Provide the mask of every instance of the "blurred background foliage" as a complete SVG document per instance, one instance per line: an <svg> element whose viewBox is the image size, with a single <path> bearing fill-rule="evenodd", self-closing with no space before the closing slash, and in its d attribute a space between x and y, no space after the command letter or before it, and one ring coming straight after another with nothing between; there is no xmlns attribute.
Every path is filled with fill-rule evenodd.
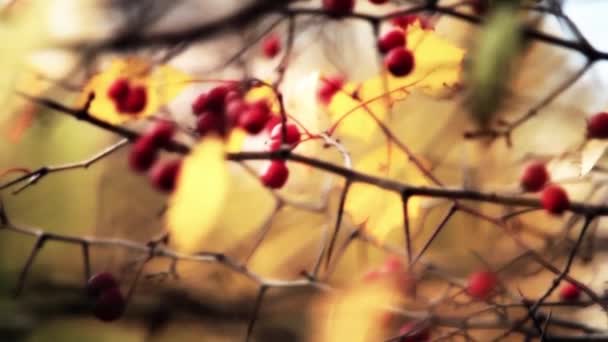
<svg viewBox="0 0 608 342"><path fill-rule="evenodd" d="M253 283L216 265L179 262L180 279L155 277L141 281L125 319L115 324L100 323L89 317L90 304L82 296L84 282L81 252L77 246L53 243L46 245L36 260L23 295L17 300L11 296L20 270L31 250L33 239L0 231L0 340L13 341L226 341L239 340L245 333L257 288ZM422 91L415 91L395 108L393 113L408 113L401 119L391 121L391 129L436 167L436 175L450 185L511 191L519 171L518 160L527 152L556 153L576 143L584 128L583 113L602 109L607 95L588 91L606 81L601 69L594 71L547 109L552 115L540 115L514 132L515 147L462 141L460 133L471 123L462 116L460 96L430 97ZM88 168L55 174L17 195L2 194L11 219L59 233L125 238L145 242L162 232L159 216L165 199L147 186L147 180L128 171L124 151ZM31 169L86 159L113 141L113 137L95 128L36 106L16 102L0 114L0 170L18 167ZM156 29L176 28L223 15L243 5L237 1L177 1L169 12L162 1L92 1L60 0L45 10L54 34L63 40L80 39L77 33L101 38L127 23L135 26L138 13L148 13L146 19ZM312 213L288 207L275 215L268 238L252 259L252 269L264 275L293 279L314 261L325 224L335 219L326 213ZM514 256L514 247L494 228L461 214L451 221L431 249L427 259L448 266L452 273L463 276L480 265L472 250L482 254L492 264L502 264ZM247 255L260 222L272 208L272 197L262 198L256 179L236 173L241 182L230 189L234 206L225 208L223 218L207 240L211 249L237 257ZM318 308L311 304L312 290L270 290L260 313L255 335L258 341L289 341L310 339ZM332 64L325 59L309 59L322 48L314 45L294 62L290 80L298 80L314 69L327 74L335 72L337 63L354 80L366 79L376 70L359 59L372 59L365 47L357 57L339 55L373 43L370 29L331 22L321 32L331 38L319 43L341 62ZM561 80L557 68L575 69L581 61L546 47L532 46L525 53L515 80L504 106L505 117L516 117ZM332 281L339 283L356 283L363 271L379 263L384 254L358 241L350 247L337 265ZM110 270L120 275L121 285L127 290L134 274L133 256L120 250L96 248L92 250L93 271ZM222 49L211 55L205 41L178 58L175 64L201 70L227 57ZM440 20L436 32L466 50L475 31L451 19ZM415 225L417 246L431 234L428 228L436 226L445 212L441 210L425 211L432 203L420 203ZM3 56L0 72L8 72L29 48L39 44L26 33L12 30L9 24L0 37L26 43L22 52L14 47L12 56ZM293 171L309 182L293 185L303 190L313 182L315 191L295 191L294 197L318 199L319 190L328 180L303 168ZM385 146L379 136L371 143L344 138L357 160L374 148ZM77 95L58 88L32 83L36 92L62 99L65 104L76 103ZM535 213L524 220L531 226L556 227L557 222ZM404 244L401 229L392 229L382 238L398 246ZM535 282L547 280L541 276L517 283L531 294L540 290ZM146 267L147 274L166 270L167 262L156 260ZM591 1L571 10L574 15L604 5ZM587 280L601 283L605 276L589 277L594 268L575 270ZM232 36L219 38L218 46L238 47L238 40ZM187 112L188 103L179 99L169 107L176 112ZM589 32L601 32L604 27L586 16ZM336 211L338 191L331 191L328 214ZM421 177L405 172L397 177L408 182ZM315 35L307 31L299 46L306 46ZM583 198L590 190L579 186L573 196ZM86 79L86 70L76 70L73 80ZM324 158L340 163L339 155L323 154ZM313 145L303 152L319 152L323 147ZM500 213L501 207L482 208L490 213ZM347 228L362 222L347 219ZM545 144L558 134L559 141L551 145ZM270 68L262 63L254 67L263 71ZM184 98L196 92L197 88L186 90ZM531 237L530 242L542 245L542 241ZM238 74L228 70L219 76ZM67 64L75 65L71 55ZM505 254L491 253L499 249Z"/></svg>

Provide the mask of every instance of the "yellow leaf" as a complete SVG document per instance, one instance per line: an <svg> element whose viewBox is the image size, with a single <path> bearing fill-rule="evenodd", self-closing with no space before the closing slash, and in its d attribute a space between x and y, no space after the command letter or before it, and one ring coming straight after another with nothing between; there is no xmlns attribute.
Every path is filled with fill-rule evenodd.
<svg viewBox="0 0 608 342"><path fill-rule="evenodd" d="M252 88L248 91L245 97L247 101L266 100L270 105L270 107L274 113L280 113L280 106L273 88L267 85L261 85Z"/></svg>
<svg viewBox="0 0 608 342"><path fill-rule="evenodd" d="M224 158L223 143L219 138L209 137L202 141L183 162L176 190L170 200L167 218L172 241L176 244L177 248L186 252L191 252L196 249L200 241L219 218L227 191L228 181L226 166Z"/></svg>
<svg viewBox="0 0 608 342"><path fill-rule="evenodd" d="M318 319L319 310L313 310L315 315L314 319L320 326L313 331L317 332L314 341L325 342L343 341L356 342L383 341L386 333L383 324L386 315L390 313L386 310L389 305L395 305L396 295L393 288L382 282L360 286L332 295L321 304L322 313L326 314L325 319Z"/></svg>
<svg viewBox="0 0 608 342"><path fill-rule="evenodd" d="M220 252L225 252L241 245L241 253L244 241L252 241L265 222L272 213L275 205L274 197L261 183L257 175L252 175L239 164L231 163L226 170L227 186L224 203L219 214L221 219L211 225L202 237L205 242L205 249ZM207 194L199 192L199 196L207 196Z"/></svg>
<svg viewBox="0 0 608 342"><path fill-rule="evenodd" d="M83 105L90 93L94 92L96 96L91 104L90 113L95 117L112 124L121 124L129 121L136 120L149 116L157 112L160 107L166 104L176 97L191 80L190 76L171 66L165 65L158 67L153 67L148 60L137 58L129 58L114 60L107 69L91 78L87 84L78 102L79 107ZM107 90L116 79L121 77L128 79L131 85L140 85L145 87L147 91L147 102L145 107L141 112L134 114L125 114L117 111L114 103L107 95Z"/></svg>
<svg viewBox="0 0 608 342"><path fill-rule="evenodd" d="M41 46L48 38L45 18L47 18L49 2L43 1L29 1L4 12L0 20L0 40L5 47L0 55L0 99L0 104L2 104L4 114L0 115L0 119L3 119L6 114L12 111L16 104L14 101L17 97L13 96L15 84L20 77L20 73L24 68L30 53L35 49Z"/></svg>
<svg viewBox="0 0 608 342"><path fill-rule="evenodd" d="M378 127L371 115L375 116L378 120L383 121L387 118L392 103L404 99L413 89L421 90L430 95L439 95L443 92L457 85L461 77L461 67L464 55L464 51L446 40L438 36L434 31L421 29L418 24L408 31L407 38L408 48L414 52L415 62L414 72L405 77L395 77L387 73L359 83L352 82L345 84L343 91L337 93L329 104L328 109L334 123L339 122L337 132L343 135L356 137L368 142L378 133Z"/></svg>
<svg viewBox="0 0 608 342"><path fill-rule="evenodd" d="M326 222L326 216L287 206L281 209L272 219L272 226L268 234L248 264L253 271L266 276L279 277L293 277L293 269L306 269L315 262L318 245L323 233Z"/></svg>
<svg viewBox="0 0 608 342"><path fill-rule="evenodd" d="M380 239L384 238L396 228L403 226L403 204L399 194L366 184L356 183L349 190L345 205L345 210L357 224L365 223L365 227L371 234ZM356 170L382 177L405 181L409 183L420 185L424 183L424 179L414 166L410 164L406 155L393 147L383 146L364 156L355 166ZM408 214L410 219L415 219L418 215L420 198L414 197L409 200L408 207Z"/></svg>
<svg viewBox="0 0 608 342"><path fill-rule="evenodd" d="M232 129L226 141L226 152L238 152L242 150L244 142L247 137L247 133L245 131L238 129Z"/></svg>

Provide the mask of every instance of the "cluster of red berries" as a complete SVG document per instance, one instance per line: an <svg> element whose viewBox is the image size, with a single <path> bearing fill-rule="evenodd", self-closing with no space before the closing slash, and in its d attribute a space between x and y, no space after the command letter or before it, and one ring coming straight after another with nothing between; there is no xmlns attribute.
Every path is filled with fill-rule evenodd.
<svg viewBox="0 0 608 342"><path fill-rule="evenodd" d="M469 277L466 289L467 294L473 298L480 300L485 300L489 298L494 292L498 284L498 278L494 272L483 270L485 271L479 271L472 273Z"/></svg>
<svg viewBox="0 0 608 342"><path fill-rule="evenodd" d="M428 17L414 14L410 14L408 15L403 15L395 17L391 20L391 24L404 30L405 31L416 22L419 22L423 29L432 29L434 24L430 21Z"/></svg>
<svg viewBox="0 0 608 342"><path fill-rule="evenodd" d="M109 87L107 91L107 95L113 102L117 111L120 113L129 114L136 114L142 111L146 107L147 101L147 91L145 87L140 85L134 85L130 84L129 80L125 78L118 78Z"/></svg>
<svg viewBox="0 0 608 342"><path fill-rule="evenodd" d="M148 171L149 178L152 185L159 190L165 192L172 192L175 188L182 161L181 159L175 159L167 161L158 161L160 149L167 145L171 140L175 132L175 127L172 123L165 121L158 121L148 132L139 137L132 147L129 156L129 165L135 171L140 173Z"/></svg>
<svg viewBox="0 0 608 342"><path fill-rule="evenodd" d="M192 104L192 111L197 117L197 132L202 136L214 132L224 136L232 127L240 127L249 134L256 135L265 130L269 132L270 138L270 151L277 151L283 143L293 147L301 141L301 134L297 126L293 124L287 124L284 129L279 115L273 113L268 101L264 99L251 102L245 100L242 93L237 87L221 85L199 95ZM263 171L260 179L265 186L275 189L281 188L287 181L289 174L285 161L281 160L272 160Z"/></svg>
<svg viewBox="0 0 608 342"><path fill-rule="evenodd" d="M387 70L393 75L399 77L406 76L411 73L414 68L415 60L412 51L405 48L406 42L406 36L404 30L400 28L394 28L379 37L377 44L379 51L385 55L384 60L384 64Z"/></svg>
<svg viewBox="0 0 608 342"><path fill-rule="evenodd" d="M264 99L251 102L245 100L242 92L237 86L231 85L220 85L200 94L192 104L192 112L197 118L196 130L200 136L214 133L224 136L234 127L240 127L248 133L254 135L258 134L267 127L269 131L280 120L279 116L273 113L268 102Z"/></svg>
<svg viewBox="0 0 608 342"><path fill-rule="evenodd" d="M550 213L558 215L561 214L570 207L570 201L567 192L561 187L557 185L547 185L550 180L550 175L544 163L538 162L532 162L525 167L520 178L520 184L523 190L530 192L537 192L542 190L541 197L541 203L544 209Z"/></svg>
<svg viewBox="0 0 608 342"><path fill-rule="evenodd" d="M291 147L295 147L301 140L301 134L297 126L293 124L287 124L283 130L283 125L280 121L273 126L270 133L270 150L273 151L279 150L283 143ZM289 175L289 171L284 160L272 160L263 171L260 179L264 185L270 188L277 189L283 187L287 180ZM285 137L282 136L285 131Z"/></svg>
<svg viewBox="0 0 608 342"><path fill-rule="evenodd" d="M126 301L120 290L118 283L113 275L107 272L102 272L93 276L88 280L86 288L88 296L94 300L93 314L101 321L108 322L114 321L120 318L124 313L126 306Z"/></svg>

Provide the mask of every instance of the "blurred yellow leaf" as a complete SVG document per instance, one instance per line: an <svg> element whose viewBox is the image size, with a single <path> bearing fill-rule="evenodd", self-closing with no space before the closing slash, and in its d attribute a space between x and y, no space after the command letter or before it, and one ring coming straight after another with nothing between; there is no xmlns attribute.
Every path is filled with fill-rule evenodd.
<svg viewBox="0 0 608 342"><path fill-rule="evenodd" d="M45 30L46 21L42 19L47 18L47 8L50 2L44 1L30 1L5 11L0 19L0 40L5 48L0 55L0 98L0 102L3 106L3 112L7 113L11 111L14 104L12 100L16 98L13 96L13 89L20 72L24 68L28 56L33 49L41 46L48 37Z"/></svg>
<svg viewBox="0 0 608 342"><path fill-rule="evenodd" d="M366 229L377 238L382 239L395 228L403 226L403 206L400 194L382 189L368 184L357 183L352 185L349 191L345 205L345 210L357 224L365 223ZM405 180L409 183L420 185L424 184L424 180L402 151L387 146L383 146L367 154L355 165L355 169L373 175L394 179ZM414 197L409 200L408 207L408 214L410 219L415 219L418 215L420 198Z"/></svg>
<svg viewBox="0 0 608 342"><path fill-rule="evenodd" d="M198 245L201 239L216 222L223 206L228 186L228 173L224 159L223 142L217 137L208 137L199 144L183 162L176 190L170 200L167 218L172 241L176 244L177 248L186 252L192 252Z"/></svg>
<svg viewBox="0 0 608 342"><path fill-rule="evenodd" d="M378 282L373 284L366 284L330 296L321 304L321 308L326 314L324 320L315 319L319 325L316 336L312 336L314 341L321 342L348 341L353 342L382 341L385 334L383 323L388 312L386 308L390 305L395 305L396 294L393 287L384 282ZM314 311L316 317L318 312Z"/></svg>
<svg viewBox="0 0 608 342"><path fill-rule="evenodd" d="M370 79L360 83L350 82L344 85L343 90L335 95L329 105L328 110L334 123L340 121L336 132L345 135L360 138L364 141L370 141L378 131L377 125L370 114L382 121L386 118L389 112L391 103L405 98L411 90L420 89L430 95L439 95L444 91L458 84L461 76L462 62L464 55L464 51L446 40L438 36L434 31L421 29L419 23L408 30L407 37L408 48L414 52L415 60L415 67L413 72L405 77L395 77L387 73Z"/></svg>
<svg viewBox="0 0 608 342"><path fill-rule="evenodd" d="M191 80L190 76L172 66L166 65L155 67L148 61L140 58L129 58L114 60L107 69L91 78L87 84L78 102L81 107L86 101L90 93L94 92L96 96L90 107L90 113L95 117L112 124L120 124L152 115L162 106L166 104L176 97ZM114 103L107 95L107 90L116 79L121 77L128 79L131 85L141 85L147 89L147 102L145 107L141 112L134 114L124 114L117 111Z"/></svg>
<svg viewBox="0 0 608 342"><path fill-rule="evenodd" d="M275 277L294 277L293 269L306 269L314 264L319 245L326 222L326 215L310 212L285 206L273 218L272 227L267 237L256 251L249 264L251 269L263 275Z"/></svg>
<svg viewBox="0 0 608 342"><path fill-rule="evenodd" d="M241 151L245 140L248 134L244 131L239 129L232 129L226 141L226 152L237 152Z"/></svg>
<svg viewBox="0 0 608 342"><path fill-rule="evenodd" d="M258 177L252 175L240 165L235 163L230 163L225 171L226 184L225 203L220 209L219 216L222 218L209 227L202 237L205 243L205 249L220 252L225 252L234 248L242 247L244 242L252 239L272 213L276 202L270 191L262 185ZM208 194L199 192L199 196L206 196Z"/></svg>
<svg viewBox="0 0 608 342"><path fill-rule="evenodd" d="M257 86L250 89L244 98L248 101L264 100L268 101L273 112L280 113L280 105L278 101L275 93L272 87L264 84L264 85Z"/></svg>

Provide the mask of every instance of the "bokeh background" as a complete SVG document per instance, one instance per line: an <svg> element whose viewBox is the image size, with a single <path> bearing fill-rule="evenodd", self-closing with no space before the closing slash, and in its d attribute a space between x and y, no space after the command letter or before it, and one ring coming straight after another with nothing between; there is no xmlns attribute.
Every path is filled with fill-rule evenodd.
<svg viewBox="0 0 608 342"><path fill-rule="evenodd" d="M255 293L255 286L212 265L180 264L181 280L154 278L143 281L124 320L111 324L102 323L89 316L89 304L82 299L83 283L82 260L78 246L50 242L36 259L23 295L16 300L12 295L18 274L32 247L33 239L0 231L0 341L233 341L243 337ZM119 237L145 241L162 231L158 216L165 199L147 186L147 181L129 172L123 152L86 169L55 174L16 196L7 191L1 194L12 220L59 233ZM97 129L36 106L19 103L14 111L1 111L0 116L0 170L16 167L34 168L85 159L113 141L113 137ZM567 146L582 131L584 114L605 109L608 68L600 63L550 108L551 115L543 115L520 130L515 138L525 149L506 152L504 146L486 149L465 143L466 164L483 184L514 182L518 170L515 166L503 173L504 165L496 161L507 152L514 161L523 150L554 153ZM52 0L44 19L55 38L72 39L90 36L102 37L127 23L136 24L140 6L149 5L148 16L159 18L155 30L171 30L219 17L242 6L243 2L222 0L179 1L178 5L163 1L103 1ZM277 291L270 294L262 310L255 334L259 341L308 340L315 315L310 302L311 292L303 290L299 293ZM435 261L453 263L452 270L465 274L477 261L463 246L489 252L498 238L464 217L451 224L459 229L443 234L431 253ZM525 106L549 89L559 71L576 67L581 61L579 56L546 48L540 48L531 52L524 64L531 76L520 80L517 105ZM462 151L452 151L451 146L460 137L440 130L418 139L415 134L428 118L428 112L421 110L403 127L430 156L453 155L455 161L439 171L457 185L462 182ZM288 209L276 217L276 227L299 227L298 234L287 237L280 231L271 234L269 252L260 258L279 258L281 249L291 241L314 241L321 234L317 228L327 218ZM566 1L565 8L596 48L608 50L605 34L608 24L602 14L608 12L608 2L599 0ZM232 35L217 41L197 45L175 60L175 64L194 72L223 59L240 46L238 39ZM132 256L116 250L92 249L93 270L110 270L121 275L121 282L126 290L133 274ZM335 23L324 31L338 52L363 46L373 46L371 34L357 27L340 28ZM78 56L52 51L39 57L38 66L54 78L63 78L78 69ZM436 30L464 48L472 31L453 21L440 19ZM314 255L312 242L268 273L297 276L295 265ZM599 255L591 268L579 271L585 280L599 286L608 278ZM451 110L458 103L448 101L433 107L426 98L417 95L400 105L405 111L423 102L434 110ZM76 94L41 83L45 93L66 103L74 103ZM312 59L302 58L292 66L295 70L290 82L322 63ZM342 59L343 70L352 70L353 78L362 78L367 73L358 59ZM194 85L171 105L176 116L188 106L187 97L199 91ZM559 32L560 23L547 21L546 26ZM149 267L151 273L166 266L160 262ZM230 246L236 254L241 245L231 242ZM215 238L220 242L232 239L219 234ZM260 62L257 67L263 72L270 67ZM597 312L584 313L590 322ZM561 138L548 146L551 135ZM75 72L74 80L82 79L82 73ZM472 241L472 234L486 237ZM335 42L349 36L355 40ZM302 38L301 47L311 41ZM355 272L347 266L344 272ZM528 287L535 288L532 280Z"/></svg>

